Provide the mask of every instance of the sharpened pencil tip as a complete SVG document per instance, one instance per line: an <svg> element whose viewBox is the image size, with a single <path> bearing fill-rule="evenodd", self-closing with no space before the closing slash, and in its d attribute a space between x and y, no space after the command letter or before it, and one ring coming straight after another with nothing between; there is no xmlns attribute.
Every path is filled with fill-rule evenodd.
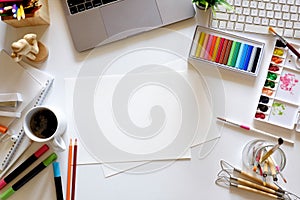
<svg viewBox="0 0 300 200"><path fill-rule="evenodd" d="M222 121L226 121L226 119L219 117L217 117L217 119Z"/></svg>

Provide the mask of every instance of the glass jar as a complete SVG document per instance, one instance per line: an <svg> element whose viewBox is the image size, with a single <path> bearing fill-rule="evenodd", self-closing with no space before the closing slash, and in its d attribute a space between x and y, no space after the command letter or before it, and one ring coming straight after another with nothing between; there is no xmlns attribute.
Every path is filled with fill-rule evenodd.
<svg viewBox="0 0 300 200"><path fill-rule="evenodd" d="M276 174L276 175L283 170L286 164L286 156L284 152L280 147L273 152L269 157L262 162L261 158L263 158L266 154L268 152L273 148L275 144L268 141L256 139L247 143L244 148L242 153L243 163L249 170L254 171L259 174L262 175L262 171L267 175L272 175ZM265 166L267 162L269 168L265 168L268 170L263 170L264 164Z"/></svg>

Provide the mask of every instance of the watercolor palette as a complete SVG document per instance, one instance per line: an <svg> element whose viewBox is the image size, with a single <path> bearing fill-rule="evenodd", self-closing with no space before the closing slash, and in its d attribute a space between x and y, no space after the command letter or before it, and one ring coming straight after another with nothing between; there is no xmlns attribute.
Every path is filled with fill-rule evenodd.
<svg viewBox="0 0 300 200"><path fill-rule="evenodd" d="M296 124L298 124L300 99L300 62L294 54L278 40L277 40L274 48L266 79L263 87L255 115L254 119L277 125L286 128L290 129L294 129ZM300 49L300 45L294 45L296 49Z"/></svg>
<svg viewBox="0 0 300 200"><path fill-rule="evenodd" d="M232 34L213 29L200 26L197 26L194 35L189 55L190 58L207 62L218 66L227 69L243 73L249 75L256 76L258 73L260 65L262 58L264 47L264 43L237 36Z"/></svg>

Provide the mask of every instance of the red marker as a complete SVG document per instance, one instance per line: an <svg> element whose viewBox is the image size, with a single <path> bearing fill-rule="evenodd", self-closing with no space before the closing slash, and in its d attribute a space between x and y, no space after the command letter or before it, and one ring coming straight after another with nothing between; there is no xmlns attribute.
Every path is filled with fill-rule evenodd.
<svg viewBox="0 0 300 200"><path fill-rule="evenodd" d="M0 190L14 179L20 174L33 163L46 152L49 148L47 144L45 144L40 148L33 154L29 157L20 165L13 171L11 173L1 180L0 181Z"/></svg>

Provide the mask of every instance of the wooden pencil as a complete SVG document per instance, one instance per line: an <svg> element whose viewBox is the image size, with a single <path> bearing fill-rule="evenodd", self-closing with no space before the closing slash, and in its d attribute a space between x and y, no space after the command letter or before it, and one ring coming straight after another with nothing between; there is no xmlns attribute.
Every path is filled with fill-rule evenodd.
<svg viewBox="0 0 300 200"><path fill-rule="evenodd" d="M73 160L72 176L72 187L71 196L71 200L74 200L75 198L75 192L76 180L76 176L77 160L77 139L76 137L74 144Z"/></svg>
<svg viewBox="0 0 300 200"><path fill-rule="evenodd" d="M67 183L66 196L66 200L70 200L70 192L71 186L70 188L71 184L71 174L72 158L72 147L73 149L72 143L72 139L70 139L68 154L68 161L67 176Z"/></svg>

